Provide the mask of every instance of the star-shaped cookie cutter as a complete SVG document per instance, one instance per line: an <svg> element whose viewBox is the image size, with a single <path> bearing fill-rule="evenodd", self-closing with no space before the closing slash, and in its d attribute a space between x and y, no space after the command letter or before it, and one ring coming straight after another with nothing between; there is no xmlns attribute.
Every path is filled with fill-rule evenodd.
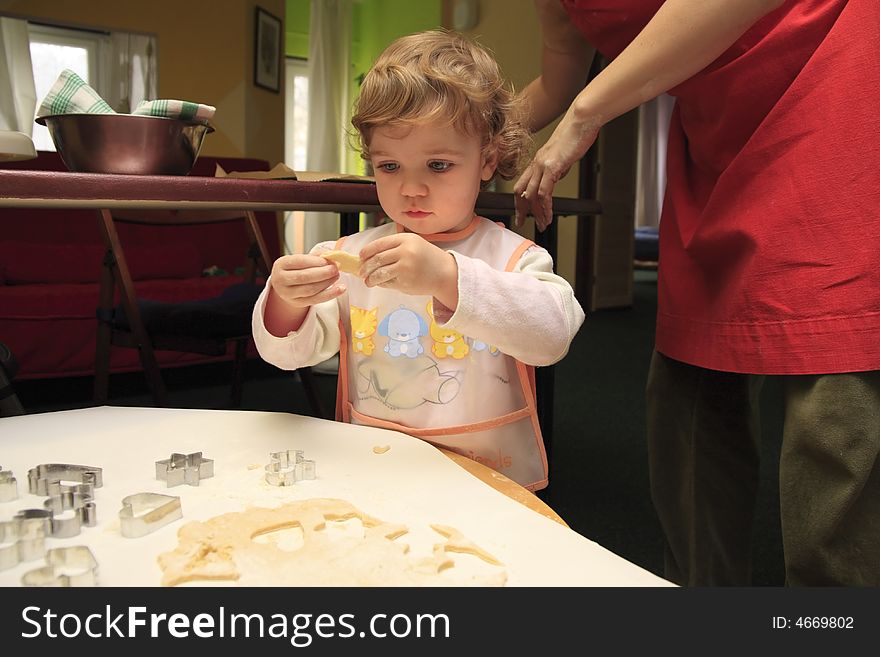
<svg viewBox="0 0 880 657"><path fill-rule="evenodd" d="M316 463L312 460L304 459L304 450L287 450L270 453L270 463L265 466L265 478L268 483L275 486L290 486L301 480L312 480L316 478Z"/></svg>
<svg viewBox="0 0 880 657"><path fill-rule="evenodd" d="M169 459L160 460L155 462L156 479L166 481L167 488L185 484L192 486L199 486L200 480L213 477L214 471L214 460L203 458L202 451L188 454L173 453Z"/></svg>

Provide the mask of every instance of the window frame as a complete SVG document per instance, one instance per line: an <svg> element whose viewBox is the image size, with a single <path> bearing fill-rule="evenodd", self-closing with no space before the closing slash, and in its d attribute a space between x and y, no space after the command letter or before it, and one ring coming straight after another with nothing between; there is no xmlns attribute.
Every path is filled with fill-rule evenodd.
<svg viewBox="0 0 880 657"><path fill-rule="evenodd" d="M30 46L36 43L83 49L86 54L89 85L98 90L110 88L110 67L106 64L110 46L110 34L102 31L58 26L28 20L28 38ZM34 140L38 143L41 150L57 150L51 139L46 140L34 133ZM37 124L33 127L35 132L48 133L45 127ZM35 118L39 105L35 109Z"/></svg>

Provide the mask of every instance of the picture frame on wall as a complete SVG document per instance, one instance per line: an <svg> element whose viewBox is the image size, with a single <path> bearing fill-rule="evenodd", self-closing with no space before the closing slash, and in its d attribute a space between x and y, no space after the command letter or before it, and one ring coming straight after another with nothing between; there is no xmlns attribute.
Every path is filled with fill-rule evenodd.
<svg viewBox="0 0 880 657"><path fill-rule="evenodd" d="M256 86L275 92L280 92L282 45L282 21L257 5L255 17L254 54L254 82Z"/></svg>

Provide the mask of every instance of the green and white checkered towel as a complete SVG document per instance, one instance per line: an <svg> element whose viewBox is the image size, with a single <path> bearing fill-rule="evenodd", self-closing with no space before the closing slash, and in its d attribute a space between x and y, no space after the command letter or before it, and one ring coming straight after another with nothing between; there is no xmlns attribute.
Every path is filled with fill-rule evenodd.
<svg viewBox="0 0 880 657"><path fill-rule="evenodd" d="M37 116L39 117L69 113L116 113L103 98L79 76L73 70L65 69L61 73L41 104Z"/></svg>
<svg viewBox="0 0 880 657"><path fill-rule="evenodd" d="M177 118L202 122L206 122L214 115L215 107L188 101L160 99L161 100L142 101L132 113L138 115L145 115Z"/></svg>
<svg viewBox="0 0 880 657"><path fill-rule="evenodd" d="M37 116L42 117L58 114L75 113L116 113L100 95L72 70L64 69L41 103ZM192 120L205 123L211 119L215 112L215 107L188 101L174 100L153 100L141 102L132 114Z"/></svg>

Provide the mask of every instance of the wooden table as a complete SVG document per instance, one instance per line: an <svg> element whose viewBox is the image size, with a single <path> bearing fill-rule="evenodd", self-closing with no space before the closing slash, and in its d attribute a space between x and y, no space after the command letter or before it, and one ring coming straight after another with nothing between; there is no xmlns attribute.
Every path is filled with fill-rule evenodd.
<svg viewBox="0 0 880 657"><path fill-rule="evenodd" d="M361 182L313 182L289 180L263 180L190 176L143 176L19 170L0 170L0 207L79 209L125 208L130 209L227 209L263 211L284 211L297 210L339 213L340 217L340 234L345 235L358 231L358 213L381 211L375 185ZM536 368L537 404L548 457L552 446L554 380L553 366ZM507 220L514 214L514 199L511 193L480 192L475 209L479 215L498 220ZM597 215L601 212L601 205L592 199L554 198L553 217ZM536 235L535 242L546 248L556 262L557 222L553 221L547 230Z"/></svg>

